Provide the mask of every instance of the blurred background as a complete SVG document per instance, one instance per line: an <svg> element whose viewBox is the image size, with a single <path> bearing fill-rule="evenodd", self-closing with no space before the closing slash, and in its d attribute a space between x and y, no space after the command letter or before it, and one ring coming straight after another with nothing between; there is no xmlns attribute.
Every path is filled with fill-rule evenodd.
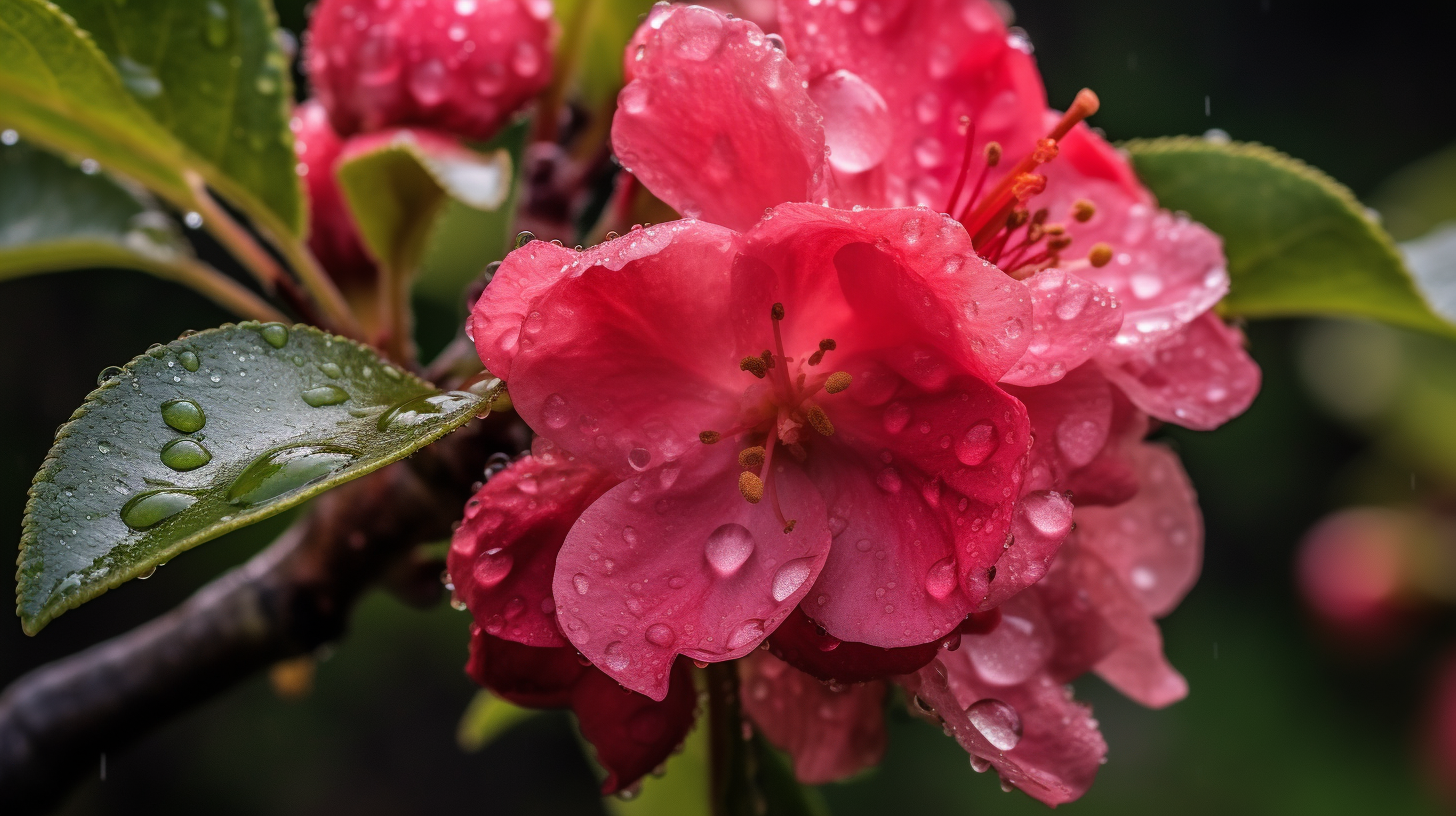
<svg viewBox="0 0 1456 816"><path fill-rule="evenodd" d="M1247 414L1214 433L1162 432L1181 454L1200 494L1208 531L1204 574L1189 598L1163 624L1167 655L1191 682L1190 697L1164 711L1144 711L1090 677L1077 683L1079 696L1093 703L1111 751L1093 791L1065 809L1070 813L1419 814L1452 812L1440 781L1440 721L1449 722L1445 743L1456 741L1456 702L1440 702L1441 668L1456 647L1451 519L1456 518L1456 345L1362 325L1273 321L1248 326L1253 352L1265 371L1264 391ZM1322 168L1383 212L1397 239L1413 239L1456 214L1456 182L1430 190L1441 159L1391 177L1456 142L1456 77L1448 58L1456 4L1394 0L1349 11L1311 0L1029 0L1016 5L1017 23L1030 34L1055 107L1090 85L1104 101L1093 123L1116 139L1224 130L1234 139L1264 142ZM468 616L443 605L422 613L379 593L364 602L350 632L319 665L312 683L275 684L260 676L107 759L60 811L67 814L603 813L593 778L564 716L539 716L473 755L456 747L455 726L475 689L463 673ZM138 273L94 270L0 283L0 364L9 399L0 400L0 526L17 542L26 489L58 426L94 386L95 374L187 329L214 326L228 317L201 298ZM883 767L823 792L835 814L1038 813L1044 806L970 770L963 751L933 728L897 714ZM56 620L36 639L23 636L17 620L0 627L0 683L163 613L218 573L244 560L286 525L285 517L219 540ZM283 26L303 31L303 3L279 0ZM1332 516L1354 506L1385 509ZM454 327L422 327L446 338Z"/></svg>

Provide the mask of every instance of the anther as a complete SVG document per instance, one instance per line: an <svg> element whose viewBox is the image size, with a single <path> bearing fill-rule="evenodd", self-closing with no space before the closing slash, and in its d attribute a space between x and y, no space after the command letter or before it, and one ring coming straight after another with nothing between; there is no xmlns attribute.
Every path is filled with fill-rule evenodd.
<svg viewBox="0 0 1456 816"><path fill-rule="evenodd" d="M785 315L784 307L782 303L774 303L771 308L771 318L776 321L783 320Z"/></svg>
<svg viewBox="0 0 1456 816"><path fill-rule="evenodd" d="M1045 164L1056 158L1059 152L1058 146L1055 140L1046 138L1038 140L1032 154L1032 158L1039 164Z"/></svg>
<svg viewBox="0 0 1456 816"><path fill-rule="evenodd" d="M837 371L829 376L825 384L825 391L831 394L835 394L846 390L850 385L852 381L852 375L844 371Z"/></svg>
<svg viewBox="0 0 1456 816"><path fill-rule="evenodd" d="M758 357L749 356L742 359L740 363L740 369L752 373L756 378L763 379L766 375L768 367L763 359Z"/></svg>
<svg viewBox="0 0 1456 816"><path fill-rule="evenodd" d="M719 432L710 430L700 432L699 437L700 441L704 444L714 444L720 441L722 436Z"/></svg>
<svg viewBox="0 0 1456 816"><path fill-rule="evenodd" d="M766 349L761 353L760 357L763 362L766 369L773 369L775 366L775 360L772 351Z"/></svg>
<svg viewBox="0 0 1456 816"><path fill-rule="evenodd" d="M738 457L738 461L741 467L756 470L761 467L765 459L766 452L764 447L760 446L753 446L740 451Z"/></svg>
<svg viewBox="0 0 1456 816"><path fill-rule="evenodd" d="M790 519L787 523L784 529L784 533L787 534L791 533L794 529L797 523L797 519Z"/></svg>
<svg viewBox="0 0 1456 816"><path fill-rule="evenodd" d="M1069 236L1061 236L1050 239L1047 243L1047 251L1055 253L1064 249L1072 243L1072 238Z"/></svg>
<svg viewBox="0 0 1456 816"><path fill-rule="evenodd" d="M997 142L993 141L987 143L983 150L986 164L990 167L994 167L998 165L1002 155L1002 146Z"/></svg>
<svg viewBox="0 0 1456 816"><path fill-rule="evenodd" d="M1018 209L1012 211L1008 216L1006 222L1007 229L1013 231L1018 228L1027 223L1029 218L1031 217L1025 209ZM1040 223L1040 220L1035 223Z"/></svg>
<svg viewBox="0 0 1456 816"><path fill-rule="evenodd" d="M806 412L806 418L809 424L819 433L824 436L831 436L835 433L835 429L824 410L819 405L810 405Z"/></svg>
<svg viewBox="0 0 1456 816"><path fill-rule="evenodd" d="M836 341L831 338L827 338L819 341L819 350L824 351L832 351L836 349L837 345Z"/></svg>
<svg viewBox="0 0 1456 816"><path fill-rule="evenodd" d="M738 484L741 495L751 504L757 504L762 500L764 493L764 485L761 479L754 473L747 471L742 471L739 476Z"/></svg>
<svg viewBox="0 0 1456 816"><path fill-rule="evenodd" d="M1101 268L1110 262L1113 256L1113 250L1111 246L1104 242L1097 242L1090 250L1087 257L1088 262L1095 268Z"/></svg>
<svg viewBox="0 0 1456 816"><path fill-rule="evenodd" d="M811 354L806 363L810 366L816 366L822 361L825 352L823 350L819 350Z"/></svg>
<svg viewBox="0 0 1456 816"><path fill-rule="evenodd" d="M1085 223L1091 219L1096 213L1096 208L1094 203L1085 199L1080 199L1072 204L1072 216L1078 223Z"/></svg>

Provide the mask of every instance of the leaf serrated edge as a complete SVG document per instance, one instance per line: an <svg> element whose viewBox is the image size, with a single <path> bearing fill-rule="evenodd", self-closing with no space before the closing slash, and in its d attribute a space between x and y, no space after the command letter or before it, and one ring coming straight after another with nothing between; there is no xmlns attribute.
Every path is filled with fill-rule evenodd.
<svg viewBox="0 0 1456 816"><path fill-rule="evenodd" d="M122 384L126 374L136 377L134 366L152 354L143 352L121 367L121 372L88 393L83 402L57 430L55 438L28 490L17 562L16 612L27 635L35 635L53 619L129 581L143 571L140 567L130 570L118 570L103 581L83 586L76 594L59 600L53 598L42 605L32 617L24 613L23 594L27 550L37 533L34 517L39 499L35 488L53 474L61 442L70 436L75 424L86 415L98 396ZM272 517L340 484L366 475L404 458L456 430L476 416L475 411L462 411L458 419L443 423L419 438L420 444L354 469L347 468L299 490L290 501L271 502L251 511L240 512L233 521L179 539L158 555L161 561L169 560L178 554L227 533ZM167 343L164 347L177 352L179 345L198 337L240 330L253 330L265 325L257 321L243 321L197 332ZM379 352L364 344L305 324L293 324L289 332L313 333L334 342L347 344L379 358ZM402 368L399 373L428 390L439 391L438 387ZM494 393L481 396L480 404L488 405Z"/></svg>

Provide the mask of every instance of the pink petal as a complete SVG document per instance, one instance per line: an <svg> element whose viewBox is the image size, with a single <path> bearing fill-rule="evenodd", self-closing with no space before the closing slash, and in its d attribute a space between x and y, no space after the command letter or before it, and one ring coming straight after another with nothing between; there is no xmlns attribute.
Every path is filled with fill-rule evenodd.
<svg viewBox="0 0 1456 816"><path fill-rule="evenodd" d="M1131 449L1129 457L1137 471L1140 488L1135 498L1117 507L1084 507L1077 510L1078 539L1085 548L1096 553L1128 587L1150 615L1160 617L1170 613L1192 587L1201 569L1203 525L1193 488L1176 455L1161 445L1143 444Z"/></svg>
<svg viewBox="0 0 1456 816"><path fill-rule="evenodd" d="M1044 613L1040 601L1029 592L1015 596L1001 605L999 622L987 631L964 634L956 651L958 660L963 660L983 683L996 686L1013 686L1024 682L1041 672L1051 657L1056 645L1053 626Z"/></svg>
<svg viewBox="0 0 1456 816"><path fill-rule="evenodd" d="M490 636L476 626L472 626L467 673L478 683L503 698L517 705L534 708L558 708L570 705L572 690L581 676L592 670L579 663L574 649L568 647L542 648L523 645Z"/></svg>
<svg viewBox="0 0 1456 816"><path fill-rule="evenodd" d="M632 232L580 254L558 282L536 300L521 329L520 349L511 367L509 387L517 411L530 426L583 459L623 477L676 460L697 446L700 431L726 428L735 421L742 391L753 379L739 369L731 316L730 269L738 236L723 228L694 221L678 221ZM476 307L477 327L481 321L482 307Z"/></svg>
<svg viewBox="0 0 1456 816"><path fill-rule="evenodd" d="M1127 453L1148 435L1150 418L1134 406L1122 392L1115 388L1110 388L1112 403L1112 416L1106 443L1097 456L1088 464L1065 475L1061 483L1073 496L1077 506L1098 505L1114 506L1129 500L1138 490L1137 476ZM1089 364L1082 367L1089 375L1106 382L1097 364ZM1033 429L1035 434L1037 427L1034 420Z"/></svg>
<svg viewBox="0 0 1456 816"><path fill-rule="evenodd" d="M1062 493L1053 491L1034 491L1025 495L1017 502L1006 549L994 566L995 575L987 595L976 608L983 610L998 606L1014 595L1037 582L1044 576L1063 541L1072 529L1073 507L1071 500Z"/></svg>
<svg viewBox="0 0 1456 816"><path fill-rule="evenodd" d="M588 670L574 687L571 700L583 737L593 745L598 763L608 772L601 793L608 795L629 787L666 761L683 741L695 722L698 697L689 663L679 660L672 668L670 686L664 699L657 701L623 688L605 674L594 669Z"/></svg>
<svg viewBox="0 0 1456 816"><path fill-rule="evenodd" d="M806 611L837 638L887 648L917 646L946 636L992 589L991 566L1002 557L1030 436L1023 409L1013 398L980 379L962 372L926 387L913 381L925 361L948 373L956 370L931 351L902 357L858 355L842 361L857 382L844 393L825 397L821 403L837 429L833 438L811 446L806 468L828 504L835 541L824 571L806 603Z"/></svg>
<svg viewBox="0 0 1456 816"><path fill-rule="evenodd" d="M817 110L805 91L795 68L755 25L701 7L678 7L652 13L627 56L632 80L620 93L612 135L613 147L624 166L658 197L685 215L742 230L757 222L766 208L788 201L809 201L823 184L824 135Z"/></svg>
<svg viewBox="0 0 1456 816"><path fill-rule="evenodd" d="M510 378L511 363L519 351L522 328L534 302L560 280L579 256L570 249L544 241L533 241L508 254L496 271L468 318L467 329L486 368L494 375L503 379Z"/></svg>
<svg viewBox="0 0 1456 816"><path fill-rule="evenodd" d="M1117 335L1122 323L1122 311L1114 298L1103 288L1071 273L1056 269L1045 269L1025 281L1033 301L1033 316L1031 340L1024 355L1002 379L1003 383L1021 386L1037 386L1053 383L1097 354Z"/></svg>
<svg viewBox="0 0 1456 816"><path fill-rule="evenodd" d="M1210 311L1150 351L1125 355L1107 352L1097 358L1102 372L1140 408L1155 417L1195 430L1211 430L1243 412L1257 395L1261 380L1260 370L1244 350L1242 333L1226 324Z"/></svg>
<svg viewBox="0 0 1456 816"><path fill-rule="evenodd" d="M750 349L772 348L771 322L762 318L774 301L784 303L787 317L782 325L786 354L797 357L815 349L822 338L836 339L841 354L891 347L927 346L942 351L953 363L994 383L1023 354L1030 337L1031 307L1027 289L976 257L963 227L950 218L918 209L846 211L810 205L784 204L746 234L744 253L758 263L741 263L734 276L734 297L740 316L741 348ZM928 386L951 375L952 370L943 366L922 371L917 378ZM823 365L834 366L837 358L831 354Z"/></svg>
<svg viewBox="0 0 1456 816"><path fill-rule="evenodd" d="M861 683L869 680L910 673L929 663L939 649L943 639L916 646L888 649L851 641L841 641L810 618L802 608L796 610L769 636L768 643L772 653L795 668L820 680L842 683Z"/></svg>
<svg viewBox="0 0 1456 816"><path fill-rule="evenodd" d="M375 286L376 266L362 244L357 228L344 200L334 172L335 164L344 144L330 125L327 112L317 100L310 99L296 107L291 123L300 170L303 174L309 201L309 248L333 279L346 289Z"/></svg>
<svg viewBox="0 0 1456 816"><path fill-rule="evenodd" d="M1018 684L998 687L986 684L979 677L962 651L943 653L933 664L899 680L907 690L939 716L960 744L975 758L996 768L1003 780L1050 806L1078 799L1091 785L1107 749L1087 706L1074 702L1061 684L1041 672Z"/></svg>
<svg viewBox="0 0 1456 816"><path fill-rule="evenodd" d="M1113 390L1094 364L1079 367L1056 383L1032 388L1008 387L1008 392L1024 404L1031 422L1034 439L1023 490L1065 490L1071 474L1093 463L1108 447L1114 411Z"/></svg>
<svg viewBox="0 0 1456 816"><path fill-rule="evenodd" d="M1125 353L1136 353L1156 346L1215 305L1228 292L1229 280L1220 238L1202 225L1159 208L1147 191L1130 183L1131 173L1126 160L1085 126L1078 126L1060 144L1059 157L1043 167L1048 180L1045 193L1035 198L1030 206L1048 209L1051 221L1063 222L1074 243L1061 253L1064 258L1083 256L1097 243L1106 242L1113 250L1112 260L1102 268L1082 267L1076 272L1114 294L1124 316L1114 344ZM1069 217L1075 201L1091 201L1097 210L1088 222L1079 223Z"/></svg>
<svg viewBox="0 0 1456 816"><path fill-rule="evenodd" d="M806 594L822 568L830 540L823 500L792 459L775 459L772 483L786 516L798 522L788 534L767 502L748 504L738 492L736 452L723 445L702 449L675 465L655 468L610 490L581 516L558 555L554 584L558 615L566 636L589 660L623 685L659 700L667 693L667 670L676 654L711 663L740 657L752 651L794 608Z"/></svg>
<svg viewBox="0 0 1456 816"><path fill-rule="evenodd" d="M819 89L840 71L848 72L882 98L892 128L879 151L841 150L834 135L840 131L865 141L868 128L859 124L861 105L821 101L832 151L829 160L840 186L842 202L876 206L928 205L944 211L967 144L959 123L963 115L974 121L976 157L988 141L999 141L1010 155L1006 167L1022 156L1043 133L1044 92L1031 56L1009 44L1006 29L991 3L974 0L876 0L847 10L834 4L781 3L780 20L788 47L818 102L827 94ZM866 155L881 155L883 160L866 168Z"/></svg>
<svg viewBox="0 0 1456 816"><path fill-rule="evenodd" d="M791 755L796 776L803 784L821 784L842 780L878 763L885 752L886 736L883 711L886 687L882 681L837 687L826 685L768 654L756 651L739 662L742 706L746 714L770 742Z"/></svg>
<svg viewBox="0 0 1456 816"><path fill-rule="evenodd" d="M465 601L474 619L491 635L526 645L543 647L568 645L557 627L552 585L557 553L567 533L583 510L619 480L549 447L539 455L526 455L492 477L466 504L463 521L454 536L447 563L457 596Z"/></svg>

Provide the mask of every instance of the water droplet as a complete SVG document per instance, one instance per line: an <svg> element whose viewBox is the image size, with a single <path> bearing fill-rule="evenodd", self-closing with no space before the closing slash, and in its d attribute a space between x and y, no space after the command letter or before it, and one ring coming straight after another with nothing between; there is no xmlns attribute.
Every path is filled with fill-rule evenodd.
<svg viewBox="0 0 1456 816"><path fill-rule="evenodd" d="M515 247L518 249L523 247L532 241L536 240L535 235L529 231L522 231L517 234L515 241Z"/></svg>
<svg viewBox="0 0 1456 816"><path fill-rule="evenodd" d="M649 465L651 460L651 456L650 452L643 448L633 448L628 454L628 463L634 470L641 471L645 470Z"/></svg>
<svg viewBox="0 0 1456 816"><path fill-rule="evenodd" d="M322 373L331 378L337 378L342 376L342 371L337 364L331 362L319 363L319 368Z"/></svg>
<svg viewBox="0 0 1456 816"><path fill-rule="evenodd" d="M612 671L620 672L626 669L630 663L629 656L623 652L621 641L614 641L606 645L603 663L606 668Z"/></svg>
<svg viewBox="0 0 1456 816"><path fill-rule="evenodd" d="M99 387L121 375L124 372L122 368L115 366L108 366L98 373L96 380L97 387Z"/></svg>
<svg viewBox="0 0 1456 816"><path fill-rule="evenodd" d="M478 402L478 398L466 392L448 392L441 394L432 394L422 395L405 400L392 406L380 415L377 426L381 432L392 428L415 427L432 421L439 416L455 412L466 405Z"/></svg>
<svg viewBox="0 0 1456 816"><path fill-rule="evenodd" d="M542 60L539 50L528 42L521 41L516 44L515 52L512 57L511 66L515 73L524 78L534 77L540 69Z"/></svg>
<svg viewBox="0 0 1456 816"><path fill-rule="evenodd" d="M197 501L197 496L183 492L171 490L154 490L136 494L125 503L120 512L121 518L126 525L134 530L145 530L185 510Z"/></svg>
<svg viewBox="0 0 1456 816"><path fill-rule="evenodd" d="M179 438L168 442L161 450L160 455L161 461L171 469L181 472L191 471L206 465L212 458L210 451L199 442L190 438Z"/></svg>
<svg viewBox="0 0 1456 816"><path fill-rule="evenodd" d="M189 372L196 372L199 368L200 364L198 356L193 351L183 351L178 356L179 360L185 369Z"/></svg>
<svg viewBox="0 0 1456 816"><path fill-rule="evenodd" d="M448 76L447 69L439 59L430 59L414 67L410 74L408 85L410 93L421 106L429 108L438 104L445 98Z"/></svg>
<svg viewBox="0 0 1456 816"><path fill-rule="evenodd" d="M749 619L739 626L730 637L727 645L730 650L735 650L748 645L764 637L765 633L764 622L759 619Z"/></svg>
<svg viewBox="0 0 1456 816"><path fill-rule="evenodd" d="M115 64L123 83L130 92L143 99L155 99L163 93L163 85L156 75L151 67L139 63L124 54L116 59Z"/></svg>
<svg viewBox="0 0 1456 816"><path fill-rule="evenodd" d="M546 425L551 428L556 429L563 428L569 421L569 410L566 399L559 394L551 394L545 399L542 409L543 418Z"/></svg>
<svg viewBox="0 0 1456 816"><path fill-rule="evenodd" d="M189 399L174 399L162 403L160 407L162 418L167 425L176 430L183 433L193 433L204 428L206 421L206 416L198 403Z"/></svg>
<svg viewBox="0 0 1456 816"><path fill-rule="evenodd" d="M983 773L991 768L991 764L989 760L974 755L970 755L970 764L973 770L977 773Z"/></svg>
<svg viewBox="0 0 1456 816"><path fill-rule="evenodd" d="M260 331L263 338L268 344L274 348L282 348L287 342L289 338L289 331L288 327L281 323L267 323L262 326Z"/></svg>
<svg viewBox="0 0 1456 816"><path fill-rule="evenodd" d="M646 110L649 92L645 84L640 82L633 82L625 87L619 96L619 104L622 110L630 114L639 114Z"/></svg>
<svg viewBox="0 0 1456 816"><path fill-rule="evenodd" d="M895 402L887 406L883 414L883 424L886 431L892 434L898 433L905 428L909 421L911 412L908 406L903 403Z"/></svg>
<svg viewBox="0 0 1456 816"><path fill-rule="evenodd" d="M971 427L955 442L955 452L958 459L967 466L975 467L986 461L998 447L999 443L994 425L990 421L982 420Z"/></svg>
<svg viewBox="0 0 1456 816"><path fill-rule="evenodd" d="M499 548L495 548L486 552L479 557L473 567L473 575L477 583L483 588L490 588L495 586L505 579L513 567L513 557Z"/></svg>
<svg viewBox="0 0 1456 816"><path fill-rule="evenodd" d="M455 12L459 15L464 16L468 16L476 12L477 6L477 0L456 0L454 7Z"/></svg>
<svg viewBox="0 0 1456 816"><path fill-rule="evenodd" d="M231 37L231 28L228 18L228 10L222 3L215 0L208 0L205 6L204 29L204 40L211 48L220 49L227 46Z"/></svg>
<svg viewBox="0 0 1456 816"><path fill-rule="evenodd" d="M1021 739L1023 731L1022 721L1015 709L1006 703L993 698L985 698L972 703L965 711L971 723L993 746L1002 751L1008 751L1014 749Z"/></svg>
<svg viewBox="0 0 1456 816"><path fill-rule="evenodd" d="M723 577L731 576L744 564L754 551L755 543L751 532L742 525L730 522L715 529L708 537L705 549L706 557L716 573Z"/></svg>
<svg viewBox="0 0 1456 816"><path fill-rule="evenodd" d="M318 407L336 405L349 399L349 394L343 389L337 386L327 384L302 391L301 397L305 403L312 407Z"/></svg>
<svg viewBox="0 0 1456 816"><path fill-rule="evenodd" d="M706 60L716 52L724 37L722 18L715 12L689 7L677 12L685 22L674 31L675 36L674 49L678 55L688 60L699 61Z"/></svg>
<svg viewBox="0 0 1456 816"><path fill-rule="evenodd" d="M190 211L185 214L183 219L186 226L191 229L199 229L203 226L204 220L200 213L194 211Z"/></svg>
<svg viewBox="0 0 1456 816"><path fill-rule="evenodd" d="M937 599L942 600L954 592L957 586L957 581L954 558L948 557L935 562L930 568L926 577L925 584L927 592Z"/></svg>
<svg viewBox="0 0 1456 816"><path fill-rule="evenodd" d="M111 443L107 441L102 441L98 443L98 451L103 454L108 454L112 449Z"/></svg>
<svg viewBox="0 0 1456 816"><path fill-rule="evenodd" d="M669 625L662 623L656 623L647 628L645 635L646 640L655 645L663 647L671 646L675 640L675 634Z"/></svg>
<svg viewBox="0 0 1456 816"><path fill-rule="evenodd" d="M885 468L878 475L876 481L877 485L883 490L889 493L898 493L902 488L903 483L900 474L893 468Z"/></svg>
<svg viewBox="0 0 1456 816"><path fill-rule="evenodd" d="M95 159L89 158L85 158L80 162L79 167L83 174L88 175L95 175L100 169L100 165Z"/></svg>
<svg viewBox="0 0 1456 816"><path fill-rule="evenodd" d="M358 452L341 446L312 444L301 444L276 449L265 453L252 462L231 484L227 492L227 500L233 504L247 507L263 504L320 480L345 467L357 458Z"/></svg>
<svg viewBox="0 0 1456 816"><path fill-rule="evenodd" d="M157 569L156 565L153 566L136 576L137 580L147 580L155 574Z"/></svg>
<svg viewBox="0 0 1456 816"><path fill-rule="evenodd" d="M6 129L0 132L0 144L7 146L12 146L19 142L19 135L17 131L13 129Z"/></svg>
<svg viewBox="0 0 1456 816"><path fill-rule="evenodd" d="M847 173L863 172L878 166L884 159L891 141L893 120L888 113L885 101L875 89L856 74L845 70L839 70L815 80L807 91L824 115L825 144L829 148L828 161L835 169Z"/></svg>
<svg viewBox="0 0 1456 816"><path fill-rule="evenodd" d="M810 557L804 557L786 562L776 571L772 583L772 595L775 601L782 602L791 596L803 586L813 570L814 558Z"/></svg>
<svg viewBox="0 0 1456 816"><path fill-rule="evenodd" d="M582 573L576 573L572 578L572 584L578 595L586 595L589 591L589 581L586 575Z"/></svg>

